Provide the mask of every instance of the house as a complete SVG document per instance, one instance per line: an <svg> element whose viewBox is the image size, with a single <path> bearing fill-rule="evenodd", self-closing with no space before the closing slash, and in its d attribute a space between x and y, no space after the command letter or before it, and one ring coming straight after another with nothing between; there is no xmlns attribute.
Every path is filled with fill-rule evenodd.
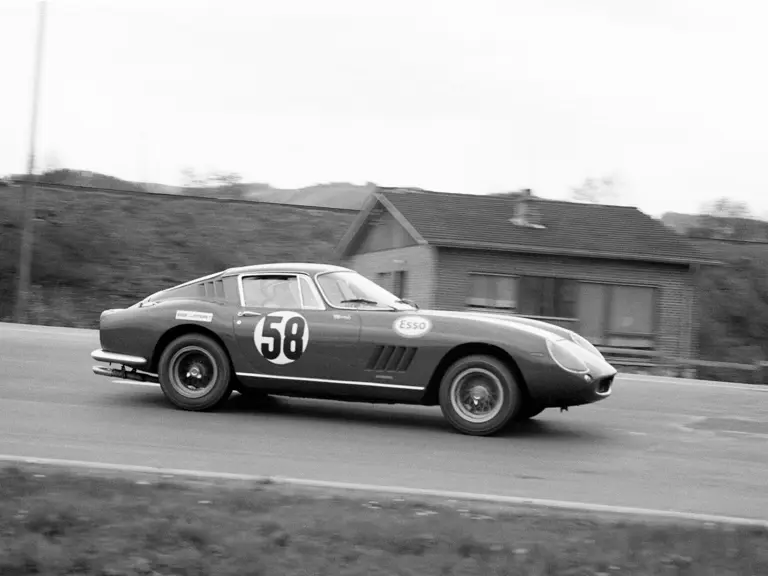
<svg viewBox="0 0 768 576"><path fill-rule="evenodd" d="M505 195L474 195L379 187L371 196L337 246L341 262L423 308L492 311L542 319L574 329L599 347L657 351L672 357L695 358L697 333L695 278L698 265L718 264L705 258L679 234L633 207L576 203L538 198L528 191Z"/></svg>

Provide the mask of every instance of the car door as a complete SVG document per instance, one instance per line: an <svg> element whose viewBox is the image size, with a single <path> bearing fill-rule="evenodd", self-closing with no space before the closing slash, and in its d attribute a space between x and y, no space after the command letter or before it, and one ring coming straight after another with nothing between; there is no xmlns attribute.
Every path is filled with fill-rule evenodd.
<svg viewBox="0 0 768 576"><path fill-rule="evenodd" d="M309 381L321 393L324 381L348 380L357 370L357 355L354 351L359 342L360 315L352 310L341 313L327 309L309 276L301 273L256 273L243 275L239 278L240 306L233 319L233 329L239 350L247 361L249 370L238 373L241 378L251 378L292 390Z"/></svg>
<svg viewBox="0 0 768 576"><path fill-rule="evenodd" d="M433 323L427 315L419 315L418 311L400 311L360 310L361 326L359 349L365 364L361 378L403 387L422 388L426 387L433 372L445 350L445 345L435 332Z"/></svg>

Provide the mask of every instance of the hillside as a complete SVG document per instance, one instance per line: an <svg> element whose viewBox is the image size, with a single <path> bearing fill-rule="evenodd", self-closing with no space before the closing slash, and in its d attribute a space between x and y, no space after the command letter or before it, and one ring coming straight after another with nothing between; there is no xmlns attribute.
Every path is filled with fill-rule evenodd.
<svg viewBox="0 0 768 576"><path fill-rule="evenodd" d="M38 194L38 217L33 270L34 296L30 321L38 324L95 327L101 309L130 305L147 294L176 283L232 266L284 260L328 261L333 258L333 248L354 218L356 212L304 208L243 201L219 201L193 198L143 195L139 196L88 191L40 190ZM0 186L0 319L10 319L13 313L20 232L20 188Z"/></svg>
<svg viewBox="0 0 768 576"><path fill-rule="evenodd" d="M662 223L679 233L693 238L708 239L739 240L747 242L768 242L768 222L750 216L733 216L726 213L698 214L690 214L667 212L661 216Z"/></svg>
<svg viewBox="0 0 768 576"><path fill-rule="evenodd" d="M60 169L46 172L39 177L41 182L64 187L84 187L96 189L106 189L201 197L239 199L255 202L263 202L344 209L359 210L375 187L372 183L361 185L346 183L325 183L294 189L275 188L268 184L237 182L215 185L177 186L147 182L134 182L90 171ZM11 179L24 180L24 175L11 175Z"/></svg>

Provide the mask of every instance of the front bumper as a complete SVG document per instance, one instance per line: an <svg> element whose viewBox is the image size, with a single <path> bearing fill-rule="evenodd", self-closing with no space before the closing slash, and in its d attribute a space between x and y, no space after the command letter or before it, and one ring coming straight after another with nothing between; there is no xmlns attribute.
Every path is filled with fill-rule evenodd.
<svg viewBox="0 0 768 576"><path fill-rule="evenodd" d="M569 374L567 378L568 382L564 382L551 394L550 403L552 407L563 407L585 405L601 401L611 396L617 371L614 367L609 366L603 369L593 369L586 375Z"/></svg>

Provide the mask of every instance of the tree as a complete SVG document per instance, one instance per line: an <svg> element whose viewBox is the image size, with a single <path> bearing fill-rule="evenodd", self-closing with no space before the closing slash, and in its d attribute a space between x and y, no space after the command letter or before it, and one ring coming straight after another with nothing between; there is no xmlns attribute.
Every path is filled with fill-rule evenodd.
<svg viewBox="0 0 768 576"><path fill-rule="evenodd" d="M209 174L209 181L218 186L235 186L242 183L242 176L233 172L213 172Z"/></svg>
<svg viewBox="0 0 768 576"><path fill-rule="evenodd" d="M616 177L608 176L600 179L594 178L586 178L580 186L571 189L571 199L578 202L595 203L604 203L618 197Z"/></svg>
<svg viewBox="0 0 768 576"><path fill-rule="evenodd" d="M182 185L185 187L204 187L207 182L207 178L204 176L199 174L192 168L186 167L188 168L183 169L181 174L182 176Z"/></svg>
<svg viewBox="0 0 768 576"><path fill-rule="evenodd" d="M718 239L743 240L768 240L768 223L760 220L753 215L748 205L744 202L722 197L704 204L698 214L697 223L689 232L690 236Z"/></svg>
<svg viewBox="0 0 768 576"><path fill-rule="evenodd" d="M211 171L204 175L196 172L193 168L186 168L182 170L182 177L183 185L188 188L192 188L197 190L189 191L192 195L200 195L205 196L209 195L224 198L242 198L245 193L245 189L242 185L242 176L236 172L218 171Z"/></svg>

